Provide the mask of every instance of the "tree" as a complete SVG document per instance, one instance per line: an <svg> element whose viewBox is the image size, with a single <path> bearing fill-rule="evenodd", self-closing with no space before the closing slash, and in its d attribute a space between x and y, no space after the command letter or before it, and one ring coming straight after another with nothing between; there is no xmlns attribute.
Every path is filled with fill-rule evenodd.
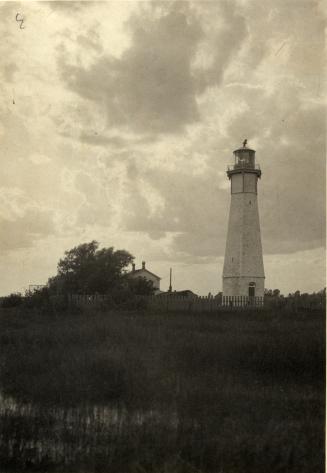
<svg viewBox="0 0 327 473"><path fill-rule="evenodd" d="M153 282L143 277L130 277L128 281L129 288L133 294L138 295L153 295L154 293L154 289Z"/></svg>
<svg viewBox="0 0 327 473"><path fill-rule="evenodd" d="M265 288L264 291L264 295L270 297L278 298L279 297L284 297L281 294L279 289L273 289L275 290Z"/></svg>
<svg viewBox="0 0 327 473"><path fill-rule="evenodd" d="M48 284L51 292L62 293L89 294L94 294L96 293L105 294L122 287L126 278L126 267L131 264L134 258L131 254L124 250L117 250L115 251L113 247L100 249L97 240L91 242L82 244L65 252L64 258L59 261L57 268L58 272L56 276L49 279Z"/></svg>
<svg viewBox="0 0 327 473"><path fill-rule="evenodd" d="M265 288L264 291L264 295L267 296L271 297L273 295L273 291L270 289Z"/></svg>

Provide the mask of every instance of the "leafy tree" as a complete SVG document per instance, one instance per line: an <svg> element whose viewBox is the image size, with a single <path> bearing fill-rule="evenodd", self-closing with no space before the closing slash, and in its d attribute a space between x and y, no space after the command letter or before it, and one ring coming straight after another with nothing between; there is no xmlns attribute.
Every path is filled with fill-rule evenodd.
<svg viewBox="0 0 327 473"><path fill-rule="evenodd" d="M279 289L273 289L275 290L265 288L264 291L264 295L270 297L278 298L279 297L283 297L283 295L281 294Z"/></svg>
<svg viewBox="0 0 327 473"><path fill-rule="evenodd" d="M57 268L58 272L56 276L49 279L48 284L51 292L62 293L89 294L96 294L94 293L106 294L123 286L126 278L126 272L125 268L132 262L134 258L131 254L124 250L117 250L115 251L113 247L100 249L97 240L91 242L82 244L65 252L64 258L60 259Z"/></svg>
<svg viewBox="0 0 327 473"><path fill-rule="evenodd" d="M133 294L138 295L153 295L155 289L154 289L152 281L145 279L147 278L141 277L130 277L128 281L128 284L130 289Z"/></svg>
<svg viewBox="0 0 327 473"><path fill-rule="evenodd" d="M265 288L264 291L264 295L267 296L273 296L273 291L270 289Z"/></svg>

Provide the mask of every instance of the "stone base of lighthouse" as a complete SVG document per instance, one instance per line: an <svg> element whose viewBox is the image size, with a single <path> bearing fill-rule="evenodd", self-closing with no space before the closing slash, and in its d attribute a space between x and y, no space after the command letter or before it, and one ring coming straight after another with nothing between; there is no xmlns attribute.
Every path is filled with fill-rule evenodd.
<svg viewBox="0 0 327 473"><path fill-rule="evenodd" d="M235 278L231 277L227 277L223 279L223 292L222 305L229 306L241 306L243 307L248 305L255 306L264 306L264 277L260 278L254 277L239 277ZM250 295L251 291L253 295Z"/></svg>
<svg viewBox="0 0 327 473"><path fill-rule="evenodd" d="M254 288L254 293L253 297L264 297L264 284L265 278L263 277L260 278L256 277L240 276L242 277L223 277L223 296L249 296L249 289Z"/></svg>

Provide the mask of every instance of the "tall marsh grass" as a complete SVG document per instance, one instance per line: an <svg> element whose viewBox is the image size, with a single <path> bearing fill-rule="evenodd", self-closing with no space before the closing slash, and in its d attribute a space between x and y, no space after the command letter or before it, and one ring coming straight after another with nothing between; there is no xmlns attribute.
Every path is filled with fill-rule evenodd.
<svg viewBox="0 0 327 473"><path fill-rule="evenodd" d="M8 471L26 470L117 473L199 473L324 472L324 381L325 331L323 313L298 314L253 312L206 314L96 313L50 315L18 311L0 312L0 386L3 398L0 411L0 463Z"/></svg>

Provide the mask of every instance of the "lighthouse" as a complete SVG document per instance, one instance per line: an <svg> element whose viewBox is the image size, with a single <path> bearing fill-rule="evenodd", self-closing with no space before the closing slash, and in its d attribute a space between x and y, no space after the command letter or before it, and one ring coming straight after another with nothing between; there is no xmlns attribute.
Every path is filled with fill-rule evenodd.
<svg viewBox="0 0 327 473"><path fill-rule="evenodd" d="M264 283L265 278L264 271L261 238L258 205L258 179L262 177L259 165L255 161L255 150L247 148L247 140L244 140L242 147L233 151L234 163L227 168L227 175L231 185L231 199L223 273L223 305L263 305Z"/></svg>

